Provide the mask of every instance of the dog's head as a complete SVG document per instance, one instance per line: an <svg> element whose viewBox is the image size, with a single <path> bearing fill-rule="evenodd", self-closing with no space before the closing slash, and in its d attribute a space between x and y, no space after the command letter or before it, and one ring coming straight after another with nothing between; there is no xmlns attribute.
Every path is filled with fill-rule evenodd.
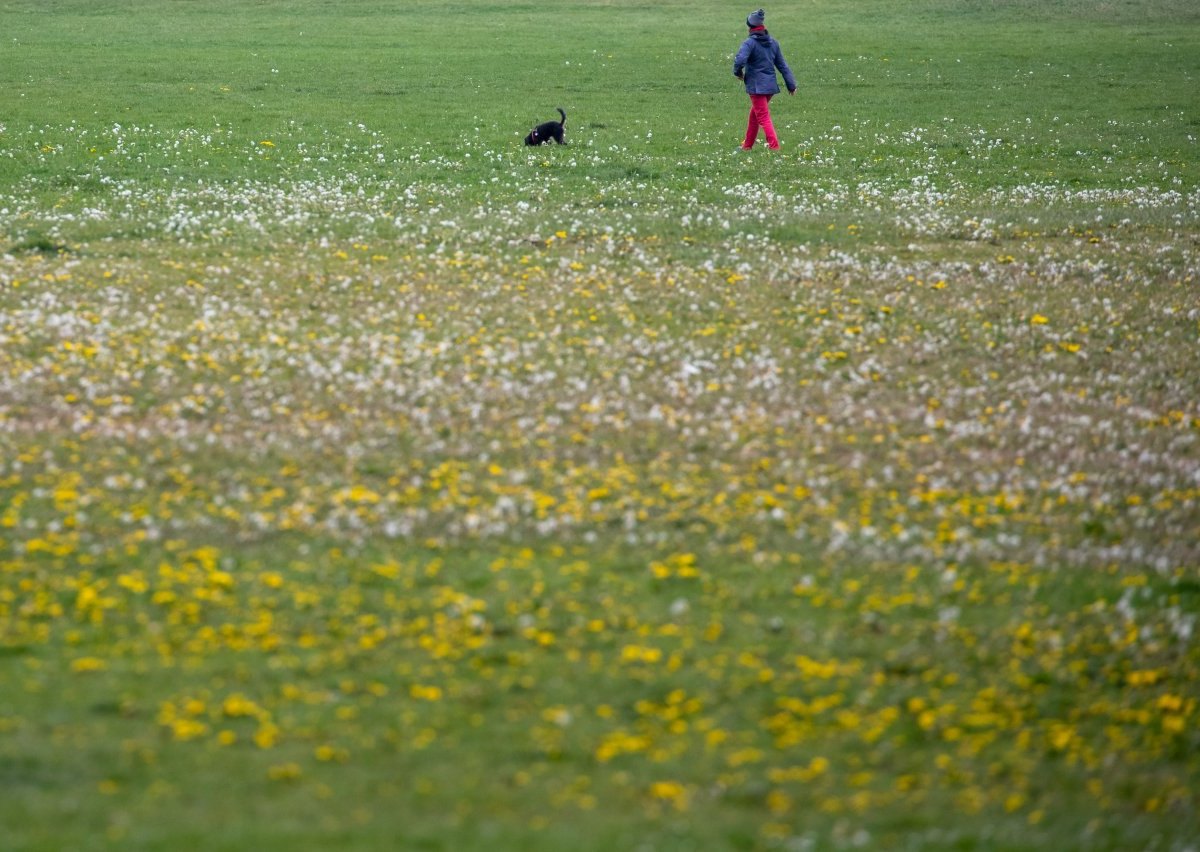
<svg viewBox="0 0 1200 852"><path fill-rule="evenodd" d="M524 143L529 146L534 146L540 144L541 140L536 129L533 129L525 138Z"/></svg>

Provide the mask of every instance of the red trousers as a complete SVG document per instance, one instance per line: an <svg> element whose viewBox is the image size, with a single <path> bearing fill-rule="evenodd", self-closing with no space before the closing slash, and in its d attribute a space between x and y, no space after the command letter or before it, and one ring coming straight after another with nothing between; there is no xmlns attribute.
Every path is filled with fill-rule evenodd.
<svg viewBox="0 0 1200 852"><path fill-rule="evenodd" d="M746 149L752 148L757 138L760 127L765 136L769 150L774 150L780 147L770 114L769 103L772 95L750 94L751 105L746 135L742 147Z"/></svg>

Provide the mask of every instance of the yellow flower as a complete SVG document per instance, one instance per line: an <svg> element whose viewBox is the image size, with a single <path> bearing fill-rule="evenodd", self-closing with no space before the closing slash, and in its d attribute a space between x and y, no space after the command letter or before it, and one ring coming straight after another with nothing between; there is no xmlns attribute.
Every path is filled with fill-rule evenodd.
<svg viewBox="0 0 1200 852"><path fill-rule="evenodd" d="M687 806L687 790L680 782L670 781L658 781L651 785L649 792L652 799L671 803L677 810L685 810Z"/></svg>
<svg viewBox="0 0 1200 852"><path fill-rule="evenodd" d="M342 763L346 762L349 758L349 753L344 749L325 744L314 749L314 755L316 759L322 762L329 762L336 761Z"/></svg>
<svg viewBox="0 0 1200 852"><path fill-rule="evenodd" d="M769 810L773 815L778 816L783 815L792 809L792 799L787 793L781 790L772 790L767 796L766 804Z"/></svg>
<svg viewBox="0 0 1200 852"><path fill-rule="evenodd" d="M173 738L178 741L186 741L196 739L204 735L208 732L208 726L205 724L192 719L180 718L170 722L169 726L172 730Z"/></svg>
<svg viewBox="0 0 1200 852"><path fill-rule="evenodd" d="M268 777L272 780L282 781L298 779L301 775L302 771L298 764L292 762L271 766L268 770Z"/></svg>
<svg viewBox="0 0 1200 852"><path fill-rule="evenodd" d="M431 702L438 701L444 696L441 688L435 685L426 686L419 684L413 684L410 688L410 694L412 698Z"/></svg>
<svg viewBox="0 0 1200 852"><path fill-rule="evenodd" d="M256 704L239 693L235 693L226 698L222 705L222 711L225 716L232 718L251 716L258 714L260 710Z"/></svg>
<svg viewBox="0 0 1200 852"><path fill-rule="evenodd" d="M1183 700L1181 696L1170 694L1164 694L1159 699L1157 703L1158 709L1166 711L1179 711L1183 706Z"/></svg>
<svg viewBox="0 0 1200 852"><path fill-rule="evenodd" d="M732 753L727 756L727 763L732 767L737 767L745 764L758 762L763 759L763 754L761 750L751 747L738 750Z"/></svg>
<svg viewBox="0 0 1200 852"><path fill-rule="evenodd" d="M253 739L256 745L262 749L268 749L273 747L277 743L280 731L278 727L271 722L267 721L262 723L254 735Z"/></svg>

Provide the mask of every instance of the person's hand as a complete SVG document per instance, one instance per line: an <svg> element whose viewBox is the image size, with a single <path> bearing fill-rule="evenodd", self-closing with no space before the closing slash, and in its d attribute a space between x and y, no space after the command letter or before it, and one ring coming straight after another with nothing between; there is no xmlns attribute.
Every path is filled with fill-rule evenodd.
<svg viewBox="0 0 1200 852"><path fill-rule="evenodd" d="M794 96L796 92L796 89L792 88L794 89L789 89L788 92L790 96Z"/></svg>

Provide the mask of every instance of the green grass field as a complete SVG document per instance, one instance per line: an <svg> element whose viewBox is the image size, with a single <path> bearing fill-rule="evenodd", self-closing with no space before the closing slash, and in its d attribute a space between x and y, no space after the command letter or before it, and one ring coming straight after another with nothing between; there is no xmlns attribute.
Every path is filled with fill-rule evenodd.
<svg viewBox="0 0 1200 852"><path fill-rule="evenodd" d="M1186 0L809 0L766 9L801 88L772 102L783 150L736 153L749 103L729 68L752 5L584 0L559 5L301 0L0 0L0 832L2 849L890 850L1193 849L1200 832L1200 148L1200 7ZM520 139L562 105L570 144L527 150Z"/></svg>

